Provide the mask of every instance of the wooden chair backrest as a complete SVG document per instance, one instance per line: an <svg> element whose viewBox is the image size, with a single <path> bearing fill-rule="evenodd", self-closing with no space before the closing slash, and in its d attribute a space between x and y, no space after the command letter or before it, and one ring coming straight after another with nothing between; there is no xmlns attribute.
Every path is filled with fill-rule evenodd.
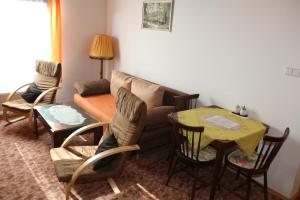
<svg viewBox="0 0 300 200"><path fill-rule="evenodd" d="M272 162L279 151L284 142L287 138L289 134L289 128L286 128L284 133L282 137L278 137L268 136L269 135L264 136L262 145L260 149L258 149L258 157L255 164L254 170L257 171L263 171L267 170Z"/></svg>
<svg viewBox="0 0 300 200"><path fill-rule="evenodd" d="M177 131L175 133L175 137L176 147L177 153L184 157L192 162L198 162L199 154L201 149L200 146L201 142L202 134L204 130L204 127L193 127L182 124L177 122L175 126Z"/></svg>
<svg viewBox="0 0 300 200"><path fill-rule="evenodd" d="M176 107L177 112L178 111L192 109L197 107L197 103L199 96L199 94L191 94L193 95L176 96L174 98L175 103Z"/></svg>

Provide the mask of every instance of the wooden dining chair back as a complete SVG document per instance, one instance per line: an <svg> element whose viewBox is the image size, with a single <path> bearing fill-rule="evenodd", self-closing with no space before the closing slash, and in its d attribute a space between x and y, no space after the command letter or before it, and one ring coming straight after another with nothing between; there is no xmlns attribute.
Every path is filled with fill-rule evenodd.
<svg viewBox="0 0 300 200"><path fill-rule="evenodd" d="M199 180L198 174L199 168L207 166L213 165L216 156L216 152L213 148L209 146L201 148L201 140L204 129L205 128L201 126L195 127L188 126L177 122L175 125L176 130L174 134L175 144L175 152L172 159L171 163L169 177L168 175L167 186L175 171L176 165L178 160L189 166L192 166L194 170L192 174L194 181L192 191L191 199L193 199L195 194L196 185Z"/></svg>
<svg viewBox="0 0 300 200"><path fill-rule="evenodd" d="M191 94L193 95L176 96L175 95L174 100L176 107L176 111L180 111L185 110L192 109L197 107L197 103L199 96L199 94Z"/></svg>
<svg viewBox="0 0 300 200"><path fill-rule="evenodd" d="M269 135L264 136L263 141L261 148L258 149L258 154L257 159L254 166L253 171L254 169L254 174L263 172L267 170L279 151L284 142L287 138L289 134L289 128L287 128L284 133L282 137L278 137L268 136Z"/></svg>
<svg viewBox="0 0 300 200"><path fill-rule="evenodd" d="M250 155L247 155L242 151L238 149L226 155L225 164L221 174L221 178L222 177L228 165L232 168L237 170L236 179L241 174L245 176L247 180L246 185L247 183L247 188L246 199L250 199L250 193L251 187L252 177L264 176L264 200L268 199L268 189L267 176L267 172L272 162L276 156L289 134L289 128L286 128L282 137L277 137L265 135L262 141L262 145L257 148L257 151Z"/></svg>
<svg viewBox="0 0 300 200"><path fill-rule="evenodd" d="M204 127L192 127L181 124L177 124L177 133L175 137L177 149L176 147L177 154L189 162L198 162L199 152L200 152L201 136L204 129Z"/></svg>

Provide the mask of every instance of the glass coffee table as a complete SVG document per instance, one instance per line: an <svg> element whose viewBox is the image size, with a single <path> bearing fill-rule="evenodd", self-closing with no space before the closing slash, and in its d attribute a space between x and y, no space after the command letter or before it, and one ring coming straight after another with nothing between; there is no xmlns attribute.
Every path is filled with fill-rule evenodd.
<svg viewBox="0 0 300 200"><path fill-rule="evenodd" d="M63 143L64 139L68 137L71 133L80 128L93 123L97 123L98 121L92 117L81 108L74 104L66 104L62 105L56 104L46 104L44 105L39 105L35 106L33 110L34 114L34 128L36 136L38 137L38 132L37 119L39 119L50 133L52 140L52 147L59 147ZM88 132L94 134L94 144L98 146L98 144L103 132L103 126L88 130Z"/></svg>

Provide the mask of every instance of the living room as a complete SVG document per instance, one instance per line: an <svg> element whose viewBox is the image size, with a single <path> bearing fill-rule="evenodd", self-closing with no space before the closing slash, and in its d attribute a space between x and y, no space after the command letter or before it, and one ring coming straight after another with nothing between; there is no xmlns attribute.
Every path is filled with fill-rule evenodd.
<svg viewBox="0 0 300 200"><path fill-rule="evenodd" d="M100 61L89 58L89 52L93 36L97 34L107 34L113 37L114 56L112 60L104 61L104 77L109 79L112 69L117 69L128 74L190 94L199 93L199 106L217 105L230 110L234 110L237 104L246 106L249 116L270 126L269 134L280 136L286 127L290 127L290 135L282 147L268 170L268 185L271 191L283 199L295 199L300 185L300 161L298 153L300 138L299 134L300 128L298 121L300 111L298 87L299 81L298 77L285 75L288 67L300 69L300 38L300 2L295 0L281 1L268 0L264 1L191 1L175 0L173 4L172 25L170 31L147 30L142 28L142 13L143 1L133 0L91 0L87 1L73 0L65 0L61 2L62 52L62 80L60 84L61 89L57 93L56 102L63 103L72 102L75 90L73 86L76 81L89 81L99 79L99 69ZM1 129L9 131L11 125L4 127L1 122ZM204 192L207 196L195 196L199 199L208 199L208 194ZM19 122L18 126L24 127L29 131L25 123ZM48 161L46 167L53 169L52 163ZM2 71L5 77L5 70L3 66ZM51 195L44 195L50 200ZM145 187L151 194L155 193ZM0 197L6 199L2 192ZM227 198L219 195L220 199ZM110 190L107 185L104 189ZM142 154L140 159L144 159ZM191 188L190 184L187 189Z"/></svg>

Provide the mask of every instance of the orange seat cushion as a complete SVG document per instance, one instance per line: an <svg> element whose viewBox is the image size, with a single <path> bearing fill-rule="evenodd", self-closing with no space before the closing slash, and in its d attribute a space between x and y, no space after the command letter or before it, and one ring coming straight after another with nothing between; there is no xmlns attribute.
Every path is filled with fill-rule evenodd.
<svg viewBox="0 0 300 200"><path fill-rule="evenodd" d="M80 107L95 118L100 121L110 121L116 111L115 101L113 96L110 94L105 94L83 97L77 93L74 96L74 102Z"/></svg>

